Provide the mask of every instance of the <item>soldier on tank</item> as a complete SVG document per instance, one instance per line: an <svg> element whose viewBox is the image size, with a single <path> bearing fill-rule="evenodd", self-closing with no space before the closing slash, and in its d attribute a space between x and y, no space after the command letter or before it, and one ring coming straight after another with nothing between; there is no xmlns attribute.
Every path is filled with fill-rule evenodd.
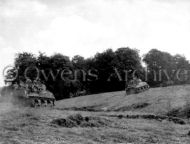
<svg viewBox="0 0 190 144"><path fill-rule="evenodd" d="M141 82L143 81L140 79L136 76L135 76L132 81L133 81L134 85L137 85Z"/></svg>
<svg viewBox="0 0 190 144"><path fill-rule="evenodd" d="M37 80L34 80L33 83L33 88L34 92L39 93L40 89L39 91L39 88Z"/></svg>
<svg viewBox="0 0 190 144"><path fill-rule="evenodd" d="M32 92L33 91L32 88L32 81L29 79L27 79L26 82L26 89L28 92Z"/></svg>

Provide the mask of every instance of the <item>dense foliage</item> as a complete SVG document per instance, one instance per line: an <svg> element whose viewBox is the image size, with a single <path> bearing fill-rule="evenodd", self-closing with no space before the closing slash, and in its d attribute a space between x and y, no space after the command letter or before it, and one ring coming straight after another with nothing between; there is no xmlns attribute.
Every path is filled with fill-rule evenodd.
<svg viewBox="0 0 190 144"><path fill-rule="evenodd" d="M169 83L174 84L184 84L189 83L190 80L189 77L190 64L188 60L182 55L176 55L172 56L172 55L166 52L163 52L156 49L152 49L145 55L144 56L143 60L146 64L148 69L148 78L147 80L151 86L160 86L161 84L169 82Z"/></svg>
<svg viewBox="0 0 190 144"><path fill-rule="evenodd" d="M137 49L132 49L127 47L125 48L120 48L115 51L108 49L102 53L98 53L93 57L85 59L84 57L77 55L71 59L67 56L58 53L51 56L41 53L37 56L33 54L24 52L17 54L15 59L14 68L8 72L6 77L9 78L13 77L17 75L16 79L14 79L13 83L17 83L24 82L28 79L34 80L38 79L45 84L50 91L54 93L56 99L61 99L84 94L89 93L95 93L111 91L123 90L125 87L125 83L131 79L136 76L148 82L152 86L159 86L164 83L169 81L173 84L180 84L189 82L188 75L188 70L190 67L189 63L184 56L178 55L173 56L168 53L160 51L156 49L151 49L148 53L144 55L142 61ZM142 66L144 61L145 67Z"/></svg>

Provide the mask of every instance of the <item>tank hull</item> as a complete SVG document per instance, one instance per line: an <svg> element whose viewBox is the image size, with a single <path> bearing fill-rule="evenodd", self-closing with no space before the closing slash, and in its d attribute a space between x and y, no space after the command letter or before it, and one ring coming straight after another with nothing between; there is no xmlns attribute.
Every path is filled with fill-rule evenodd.
<svg viewBox="0 0 190 144"><path fill-rule="evenodd" d="M41 107L45 106L43 107L51 106L51 107L55 106L55 99L52 93L48 92L45 92L41 93L37 94L39 93L31 93L27 95L28 98L30 102L30 105L33 107L37 107L37 106Z"/></svg>
<svg viewBox="0 0 190 144"><path fill-rule="evenodd" d="M141 82L137 84L132 84L127 86L125 90L127 95L133 94L137 94L148 90L150 88L148 84L145 82Z"/></svg>
<svg viewBox="0 0 190 144"><path fill-rule="evenodd" d="M52 93L48 92L48 91L41 93L27 93L25 90L21 89L17 89L12 92L13 96L12 94L13 99L12 97L12 103L16 105L26 106L33 107L46 107L50 106L51 107L55 106L55 99Z"/></svg>

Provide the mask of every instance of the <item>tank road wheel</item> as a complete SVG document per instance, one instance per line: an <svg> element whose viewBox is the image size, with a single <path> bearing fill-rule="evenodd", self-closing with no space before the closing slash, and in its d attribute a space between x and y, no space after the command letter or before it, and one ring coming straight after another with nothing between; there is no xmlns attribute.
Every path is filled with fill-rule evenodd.
<svg viewBox="0 0 190 144"><path fill-rule="evenodd" d="M55 106L55 99L52 100L53 106Z"/></svg>
<svg viewBox="0 0 190 144"><path fill-rule="evenodd" d="M53 103L52 100L48 100L48 104L52 107L53 107Z"/></svg>
<svg viewBox="0 0 190 144"><path fill-rule="evenodd" d="M41 100L39 98L37 101L37 105L40 106L41 106Z"/></svg>
<svg viewBox="0 0 190 144"><path fill-rule="evenodd" d="M127 96L128 95L130 94L130 90L126 88L125 91Z"/></svg>
<svg viewBox="0 0 190 144"><path fill-rule="evenodd" d="M134 94L137 94L141 92L141 89L139 87L137 90L136 88L136 93Z"/></svg>
<svg viewBox="0 0 190 144"><path fill-rule="evenodd" d="M145 87L145 90L148 90L149 88L149 86L147 84Z"/></svg>
<svg viewBox="0 0 190 144"><path fill-rule="evenodd" d="M46 108L48 104L47 100L44 100L44 105Z"/></svg>
<svg viewBox="0 0 190 144"><path fill-rule="evenodd" d="M55 106L54 101L55 100L50 100L51 106L54 107Z"/></svg>
<svg viewBox="0 0 190 144"><path fill-rule="evenodd" d="M38 99L34 99L32 102L32 106L34 107L37 107L38 105Z"/></svg>
<svg viewBox="0 0 190 144"><path fill-rule="evenodd" d="M36 107L36 100L34 99L33 98L31 106L34 107Z"/></svg>

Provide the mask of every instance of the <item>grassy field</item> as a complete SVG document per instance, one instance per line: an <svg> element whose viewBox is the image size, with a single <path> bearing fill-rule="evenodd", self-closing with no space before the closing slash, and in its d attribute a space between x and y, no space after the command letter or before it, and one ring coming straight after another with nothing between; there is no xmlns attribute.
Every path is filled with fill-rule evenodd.
<svg viewBox="0 0 190 144"><path fill-rule="evenodd" d="M188 134L190 130L189 118L190 86L186 85L187 86L176 86L161 88L153 88L140 94L126 95L124 91L92 95L58 101L56 102L56 106L53 108L36 108L38 109L23 107L18 107L14 106L8 101L1 101L0 106L0 144L23 144L43 143L54 144L71 144L75 143L78 144L82 143L87 144L105 143L109 144L120 143L145 144L149 143L166 144L190 144L190 137Z"/></svg>

